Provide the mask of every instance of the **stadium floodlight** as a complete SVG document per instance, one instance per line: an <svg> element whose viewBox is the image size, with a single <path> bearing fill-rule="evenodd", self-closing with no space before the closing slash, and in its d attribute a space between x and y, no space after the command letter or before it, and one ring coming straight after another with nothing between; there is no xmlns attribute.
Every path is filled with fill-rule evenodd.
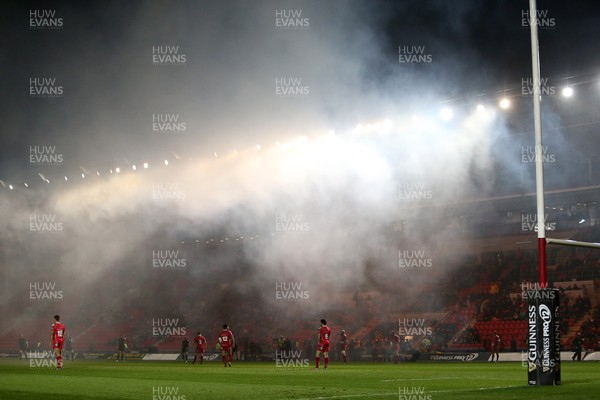
<svg viewBox="0 0 600 400"><path fill-rule="evenodd" d="M257 144L256 147L257 150L261 150L261 145L259 144Z"/></svg>
<svg viewBox="0 0 600 400"><path fill-rule="evenodd" d="M481 104L479 104L476 106L476 110L479 112L481 112L485 111L485 106Z"/></svg>
<svg viewBox="0 0 600 400"><path fill-rule="evenodd" d="M572 87L571 86L567 86L562 89L562 93L563 97L569 98L573 96L574 92Z"/></svg>
<svg viewBox="0 0 600 400"><path fill-rule="evenodd" d="M148 169L149 168L149 164L146 162L144 162L143 167L144 169Z"/></svg>
<svg viewBox="0 0 600 400"><path fill-rule="evenodd" d="M120 173L121 172L119 167L118 167L115 169L116 173Z"/></svg>
<svg viewBox="0 0 600 400"><path fill-rule="evenodd" d="M42 173L38 173L38 175L41 179L47 183L51 183L50 182Z"/></svg>
<svg viewBox="0 0 600 400"><path fill-rule="evenodd" d="M64 176L64 180L67 181L68 181L68 177L66 176Z"/></svg>
<svg viewBox="0 0 600 400"><path fill-rule="evenodd" d="M219 155L215 152L213 152L214 157L217 158L218 156Z"/></svg>
<svg viewBox="0 0 600 400"><path fill-rule="evenodd" d="M81 173L82 180L83 179L85 178L85 174L83 173Z"/></svg>
<svg viewBox="0 0 600 400"><path fill-rule="evenodd" d="M505 97L500 100L499 105L502 109L509 109L511 104L509 99Z"/></svg>
<svg viewBox="0 0 600 400"><path fill-rule="evenodd" d="M28 188L29 187L27 183L25 182L24 181L24 186Z"/></svg>
<svg viewBox="0 0 600 400"><path fill-rule="evenodd" d="M12 190L13 190L13 185L11 184L9 184L9 189Z"/></svg>
<svg viewBox="0 0 600 400"><path fill-rule="evenodd" d="M164 160L164 165L168 166L169 165L169 161L168 160Z"/></svg>
<svg viewBox="0 0 600 400"><path fill-rule="evenodd" d="M442 120L446 121L450 121L453 117L453 113L452 109L448 107L444 107L440 112L440 117L441 115Z"/></svg>
<svg viewBox="0 0 600 400"><path fill-rule="evenodd" d="M132 168L134 171L138 169L137 168L136 165L132 165Z"/></svg>

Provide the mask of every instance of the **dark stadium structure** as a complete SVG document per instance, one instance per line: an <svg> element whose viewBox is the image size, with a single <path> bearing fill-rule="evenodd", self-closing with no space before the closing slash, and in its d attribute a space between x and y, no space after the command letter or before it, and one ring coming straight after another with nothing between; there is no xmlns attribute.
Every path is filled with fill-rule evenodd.
<svg viewBox="0 0 600 400"><path fill-rule="evenodd" d="M115 353L119 335L126 335L130 352L178 352L183 332L157 337L151 334L151 321L158 314L178 319L178 326L187 328L189 338L201 327L209 341L209 348L215 348L215 335L222 321L228 320L235 333L242 359L271 359L275 350L273 339L281 334L296 346L311 352L315 344L315 322L321 314L328 315L334 334L345 328L353 342L350 359L371 359L375 348L376 359L385 360L384 348L391 330L398 330L399 320L411 349L428 352L489 350L489 336L496 331L503 337L503 351L522 351L526 345L526 304L521 293L536 286L535 241L521 218L531 210L531 194L482 199L442 205L448 218L437 223L455 224L457 231L476 232L436 250L436 262L448 265L442 272L428 271L428 284L406 297L405 277L381 273L388 261L374 257L366 268L371 274L362 284L328 293L328 306L314 314L304 301L270 304L260 300L260 285L245 289L244 284L260 267L245 259L245 254L279 239L268 232L228 232L225 227L204 236L178 238L178 250L188 261L188 267L174 274L158 270L146 275L147 264L137 265L126 259L118 261L96 286L80 288L62 285L77 301L34 302L21 289L1 304L6 327L0 337L0 351L17 355L17 338L24 333L32 350L39 341L44 349L49 325L46 317L60 306L76 351L80 353ZM587 350L600 350L600 254L594 249L552 246L547 249L549 285L562 291L562 346L569 351L575 334L581 332ZM600 185L566 190L555 190L547 194L548 222L553 224L552 237L600 242L597 216ZM400 246L408 237L411 225L420 221L405 220L391 223L385 229L390 240ZM5 234L2 249L3 266L12 265L25 249L17 248ZM147 249L155 248L168 239L157 234ZM41 267L31 274L31 281L47 276ZM11 282L10 267L2 270L4 282ZM61 254L46 255L43 264L50 263ZM421 344L426 336L432 344L425 349ZM195 269L201 264L204 272L199 275ZM261 290L272 292L271 284ZM490 215L488 209L498 210Z"/></svg>
<svg viewBox="0 0 600 400"><path fill-rule="evenodd" d="M112 358L126 339L128 360L166 353L174 361L184 337L191 341L198 331L207 339L207 359L218 354L217 334L226 323L236 339L235 360L273 360L277 351L297 351L312 365L320 319L332 329L332 361L339 360L339 332L347 331L349 360L389 362L392 334L400 335L402 361L416 360L420 354L489 352L494 334L501 336L501 351L517 355L527 348L526 290L538 289L535 180L535 160L529 27L526 1L395 1L377 0L264 2L182 0L178 2L50 2L46 6L14 1L3 11L7 61L1 64L6 91L0 110L0 311L0 353L8 358L19 357L19 338L24 335L30 352L47 352L52 315L59 314L78 357ZM541 13L553 24L540 33L540 58L545 92L541 101L546 237L600 243L600 112L599 2L547 0ZM585 350L600 350L600 250L549 245L546 254L548 286L561 290L562 349L570 352L579 333ZM301 27L281 26L281 16L297 14ZM405 63L409 51L421 51L416 63Z"/></svg>

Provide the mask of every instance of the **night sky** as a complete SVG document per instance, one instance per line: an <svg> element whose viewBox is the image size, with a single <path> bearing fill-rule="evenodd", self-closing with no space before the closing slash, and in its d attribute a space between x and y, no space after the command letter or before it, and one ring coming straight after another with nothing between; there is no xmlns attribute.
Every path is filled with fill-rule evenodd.
<svg viewBox="0 0 600 400"><path fill-rule="evenodd" d="M342 130L368 120L397 115L446 100L465 101L475 98L496 98L506 90L520 91L522 80L531 76L529 29L523 26L522 13L528 10L528 1L433 1L306 1L302 2L236 1L123 2L115 1L67 2L2 2L2 68L4 100L1 109L0 180L23 182L40 172L48 174L78 173L81 166L95 170L156 157L164 158L173 152L202 158L234 148L280 140L317 131ZM572 83L598 79L600 3L579 0L575 1L538 1L543 26L540 30L542 76L562 85L569 76ZM300 77L311 90L308 96L286 99L273 95L276 77ZM187 125L185 133L177 135L152 134L152 114L177 114ZM152 63L152 46L178 46L187 61L179 66L159 66ZM51 145L64 156L61 165L31 166L30 146ZM64 93L58 98L38 98L30 96L31 77L53 78ZM429 65L404 65L398 62L398 46L421 46L433 59ZM31 29L29 10L50 10L63 22L60 29ZM276 10L297 10L309 23L304 29L286 29L276 26ZM598 106L587 111L592 115Z"/></svg>
<svg viewBox="0 0 600 400"><path fill-rule="evenodd" d="M404 1L225 1L113 1L3 2L0 6L2 94L0 113L0 229L4 312L44 320L60 306L84 327L90 317L108 318L115 299L135 309L147 319L181 316L196 325L274 315L285 309L289 315L314 319L338 306L328 295L373 290L388 294L389 307L419 305L425 292L428 306L440 308L453 288L443 285L466 252L463 239L482 234L480 227L509 223L519 227L519 218L535 216L534 190L533 135L530 38L526 19L527 0ZM539 29L546 189L559 190L600 185L600 107L600 1L538 1L541 25ZM27 293L33 278L65 289L64 303L30 303ZM310 293L310 300L290 306L273 295L279 282L297 283ZM469 209L472 200L506 195L522 198L522 210L506 210L489 201L483 210ZM399 260L419 253L427 272L400 269ZM163 256L186 267L157 271ZM468 218L475 210L490 218L485 222ZM505 111L497 106L502 96L513 102ZM565 85L575 90L571 99L561 96ZM148 334L143 321L136 328ZM462 254L448 258L444 251Z"/></svg>

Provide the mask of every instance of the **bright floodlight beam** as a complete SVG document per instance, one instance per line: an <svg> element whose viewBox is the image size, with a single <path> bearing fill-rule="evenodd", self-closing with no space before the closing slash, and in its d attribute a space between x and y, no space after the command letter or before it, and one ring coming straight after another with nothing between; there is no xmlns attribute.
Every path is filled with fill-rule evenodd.
<svg viewBox="0 0 600 400"><path fill-rule="evenodd" d="M51 183L50 182L42 173L38 173L38 175L41 179L47 183Z"/></svg>
<svg viewBox="0 0 600 400"><path fill-rule="evenodd" d="M442 120L447 121L451 120L453 116L453 112L451 108L447 107L443 107L440 113Z"/></svg>
<svg viewBox="0 0 600 400"><path fill-rule="evenodd" d="M500 108L505 109L511 108L510 107L511 104L509 99L505 97L501 99L499 103Z"/></svg>
<svg viewBox="0 0 600 400"><path fill-rule="evenodd" d="M571 86L567 86L562 89L562 93L563 97L569 98L572 97L574 92L572 87Z"/></svg>

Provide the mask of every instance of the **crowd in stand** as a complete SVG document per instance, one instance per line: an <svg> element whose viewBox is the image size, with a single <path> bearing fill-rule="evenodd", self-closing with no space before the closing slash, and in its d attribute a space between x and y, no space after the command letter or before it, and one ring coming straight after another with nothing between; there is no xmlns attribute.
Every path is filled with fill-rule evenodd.
<svg viewBox="0 0 600 400"><path fill-rule="evenodd" d="M412 349L424 352L446 350L448 343L481 344L485 340L472 324L475 321L505 321L526 320L526 303L522 295L522 282L536 282L536 251L517 251L510 252L494 252L482 255L480 261L474 256L465 256L453 272L444 274L444 281L432 280L423 291L436 292L437 296L406 298L401 289L394 293L372 293L365 295L359 289L355 290L347 304L333 304L327 309L314 312L326 312L329 320L336 321L337 328L356 332L367 325L371 328L359 337L350 337L349 354L351 359L370 358L375 361L389 361L390 333L397 321L381 320L384 316L401 312L446 312L446 317L428 324L432 330L429 335L411 337L404 344ZM113 299L101 294L103 288L99 287L82 304L77 323L88 326L97 324L122 326L127 332L120 332L97 347L107 345L115 347L118 334L128 335L131 350L144 351L157 340L151 336L151 319L165 317L176 318L192 332L202 330L209 340L209 348L216 346L216 338L210 338L209 331L217 332L220 325L226 322L232 326L244 358L260 359L273 353L273 331L290 338L291 348L301 349L307 354L314 352L319 313L307 315L307 308L301 301L275 305L257 302L260 295L253 293L242 295L247 288L241 288L245 277L227 285L216 285L182 274L168 283L185 295L174 297L142 295L134 287L142 287L147 294L164 292L165 279L159 276L142 278L132 269L106 285L125 280L137 283ZM600 262L597 250L572 248L556 250L550 257L557 267L549 270L549 281L554 282L598 278ZM591 293L580 293L581 286L575 281L571 286L562 287L561 306L563 318L563 332L567 332L572 325L592 311ZM596 305L590 318L583 322L580 331L588 348L598 347L600 331L600 307ZM595 229L591 234L577 239L598 242L598 233ZM203 301L198 304L195 296L201 292ZM594 292L600 291L600 287L594 287ZM576 297L569 294L575 292L579 293Z"/></svg>
<svg viewBox="0 0 600 400"><path fill-rule="evenodd" d="M517 251L506 253L500 252L483 255L480 264L473 260L450 276L450 281L457 290L458 295L455 300L458 308L464 310L465 314L474 316L474 321L499 321L526 320L526 303L524 293L536 280L536 255L534 251ZM590 312L592 305L590 295L597 293L600 287L594 287L593 293L586 293L577 285L577 281L599 279L600 256L596 250L573 248L559 248L552 253L550 258L555 262L556 268L549 270L549 287L553 287L553 282L576 281L572 284L560 288L561 293L562 336L568 332L571 326ZM598 322L600 317L597 305L591 319L583 323L581 331L585 343L592 347L598 348ZM460 344L481 344L484 348L487 337L482 337L473 325L465 324L461 333L453 342ZM577 240L598 242L600 237L599 229L594 228L576 238ZM526 342L521 338L510 338L511 342L517 341L517 347L523 346ZM510 347L515 347L513 342Z"/></svg>
<svg viewBox="0 0 600 400"><path fill-rule="evenodd" d="M593 310L590 318L585 320L581 325L578 333L581 333L581 338L583 342L582 347L587 351L600 349L600 304L593 309Z"/></svg>

